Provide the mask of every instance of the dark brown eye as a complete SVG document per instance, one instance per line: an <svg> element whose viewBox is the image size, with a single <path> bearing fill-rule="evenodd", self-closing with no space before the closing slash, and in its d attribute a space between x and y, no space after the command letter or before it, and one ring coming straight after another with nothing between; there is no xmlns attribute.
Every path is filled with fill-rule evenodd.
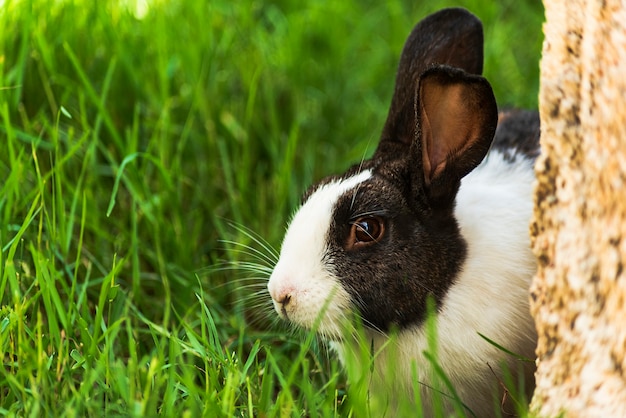
<svg viewBox="0 0 626 418"><path fill-rule="evenodd" d="M351 223L350 242L353 245L359 245L377 242L381 239L384 233L384 224L382 219L378 217L362 217Z"/></svg>

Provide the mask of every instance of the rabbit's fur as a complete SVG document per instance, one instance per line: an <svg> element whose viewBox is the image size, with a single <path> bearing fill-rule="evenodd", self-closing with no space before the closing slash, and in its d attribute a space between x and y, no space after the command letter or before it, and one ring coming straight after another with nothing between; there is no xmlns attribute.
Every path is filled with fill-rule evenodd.
<svg viewBox="0 0 626 418"><path fill-rule="evenodd" d="M526 357L533 357L536 335L528 308L528 288L536 263L530 250L528 228L532 207L533 162L539 151L539 122L535 112L510 111L499 115L490 85L482 76L482 26L479 20L463 9L445 9L424 19L414 29L405 45L397 74L395 92L379 145L372 158L352 167L344 174L326 178L306 191L302 205L293 217L283 242L280 257L267 286L279 315L304 328L314 328L333 345L344 363L359 350L354 345L349 326L356 314L364 325L374 351L386 344L388 333L398 332L393 344L378 355L373 366L372 393L392 406L402 398L413 398L412 390L420 389L424 411L428 417L433 383L430 362L423 356L429 340L424 325L429 297L435 302L438 343L438 361L464 404L480 417L493 416L498 399L503 398L501 364L506 363L512 372L523 373L530 389L534 364L520 362L483 339L479 333L512 351ZM390 358L395 372L390 376Z"/></svg>

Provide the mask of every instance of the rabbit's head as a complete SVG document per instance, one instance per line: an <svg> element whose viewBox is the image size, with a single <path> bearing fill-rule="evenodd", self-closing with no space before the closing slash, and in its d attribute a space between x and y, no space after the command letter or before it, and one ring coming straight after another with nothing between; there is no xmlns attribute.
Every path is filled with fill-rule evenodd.
<svg viewBox="0 0 626 418"><path fill-rule="evenodd" d="M304 195L302 205L294 215L283 242L280 257L267 285L278 315L302 327L310 328L316 326L319 332L333 339L341 337L342 322L356 313L367 327L383 331L393 327L403 328L419 324L424 320L427 298L432 296L436 304L442 303L448 289L454 283L467 256L467 247L454 215L455 199L462 179L483 160L492 143L498 117L495 99L489 83L482 77L483 41L481 22L467 11L460 9L445 9L421 21L413 30L404 47L397 72L395 90L380 142L372 158L350 168L346 173L329 177L311 187Z"/></svg>

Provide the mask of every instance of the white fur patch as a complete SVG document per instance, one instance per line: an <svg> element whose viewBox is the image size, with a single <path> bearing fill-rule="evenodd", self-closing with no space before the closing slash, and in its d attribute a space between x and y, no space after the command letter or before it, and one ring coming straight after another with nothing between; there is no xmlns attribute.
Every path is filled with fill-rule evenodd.
<svg viewBox="0 0 626 418"><path fill-rule="evenodd" d="M337 278L327 271L322 262L327 248L326 238L330 227L333 209L340 196L371 177L371 171L366 170L344 180L329 183L322 186L312 194L302 207L295 213L283 241L279 260L273 271L268 284L268 288L276 310L281 317L287 317L291 322L309 329L316 327L318 332L329 337L340 335L341 324L349 311L350 297ZM279 303L288 297L290 302L283 304Z"/></svg>

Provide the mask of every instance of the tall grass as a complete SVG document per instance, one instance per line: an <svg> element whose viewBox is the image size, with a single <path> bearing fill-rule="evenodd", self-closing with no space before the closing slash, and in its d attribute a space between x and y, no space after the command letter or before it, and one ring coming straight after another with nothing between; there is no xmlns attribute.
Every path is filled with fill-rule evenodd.
<svg viewBox="0 0 626 418"><path fill-rule="evenodd" d="M317 1L154 1L6 0L0 4L0 339L3 363L0 373L0 414L10 416L290 416L365 416L368 410L345 397L345 376L312 336L300 336L272 324L262 292L263 281L246 281L246 274L210 267L249 262L248 245L261 248L256 234L277 249L286 223L306 186L323 175L342 170L374 148L387 111L399 52L413 24L428 13L450 4L467 7L483 19L487 41L485 71L502 106L536 107L542 11L538 1Z"/></svg>

